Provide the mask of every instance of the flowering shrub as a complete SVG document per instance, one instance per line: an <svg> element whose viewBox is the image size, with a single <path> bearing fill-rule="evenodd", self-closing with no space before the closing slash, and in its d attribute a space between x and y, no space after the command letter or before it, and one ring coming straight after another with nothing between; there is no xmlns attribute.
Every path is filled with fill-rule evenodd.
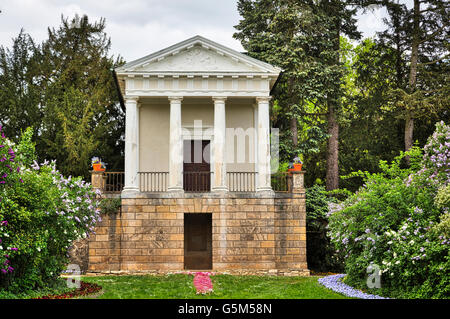
<svg viewBox="0 0 450 319"><path fill-rule="evenodd" d="M63 177L55 167L55 162L48 162L38 163L34 155L34 147L31 141L31 130L27 130L24 134L20 143L16 146L3 135L0 140L0 160L6 158L0 165L0 173L4 182L0 186L0 220L2 224L0 231L0 263L4 266L0 278L0 286L13 290L31 289L41 287L56 279L64 268L68 260L68 250L74 240L88 236L100 218L100 211L97 206L96 195L93 191L91 186L79 178Z"/></svg>
<svg viewBox="0 0 450 319"><path fill-rule="evenodd" d="M380 163L383 173L365 174L365 185L356 193L338 206L331 215L329 227L332 240L341 256L345 258L345 269L348 276L346 282L359 288L366 288L367 267L372 264L378 265L381 273L382 293L395 297L441 298L450 295L450 265L448 232L438 227L448 215L448 201L447 207L435 205L437 201L445 203L444 199L435 199L439 189L448 186L450 174L450 158L449 153L450 127L441 122L437 124L436 131L428 140L422 157L420 149L416 148L405 154L400 154L390 166L384 162ZM409 156L411 166L405 169L401 169L401 160L405 155Z"/></svg>

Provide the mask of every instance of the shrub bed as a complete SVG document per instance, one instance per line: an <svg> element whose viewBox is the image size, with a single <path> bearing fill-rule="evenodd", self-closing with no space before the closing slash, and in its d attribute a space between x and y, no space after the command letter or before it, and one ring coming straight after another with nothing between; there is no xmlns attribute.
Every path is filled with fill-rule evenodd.
<svg viewBox="0 0 450 319"><path fill-rule="evenodd" d="M68 292L60 294L55 294L49 295L33 298L31 299L64 299L82 297L94 294L100 292L102 288L100 285L94 283L80 282L80 288L78 288Z"/></svg>

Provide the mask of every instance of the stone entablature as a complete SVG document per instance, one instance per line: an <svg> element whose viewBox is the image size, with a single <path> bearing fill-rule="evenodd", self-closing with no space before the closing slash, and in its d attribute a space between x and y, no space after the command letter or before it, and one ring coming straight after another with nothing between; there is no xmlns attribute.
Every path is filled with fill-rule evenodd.
<svg viewBox="0 0 450 319"><path fill-rule="evenodd" d="M268 75L262 75L258 76L254 75L214 75L210 74L192 75L180 75L160 74L156 76L142 74L134 75L126 75L124 96L158 97L162 96L179 95L187 97L192 96L196 97L199 96L226 96L231 97L235 96L240 97L268 96L270 91L270 79Z"/></svg>

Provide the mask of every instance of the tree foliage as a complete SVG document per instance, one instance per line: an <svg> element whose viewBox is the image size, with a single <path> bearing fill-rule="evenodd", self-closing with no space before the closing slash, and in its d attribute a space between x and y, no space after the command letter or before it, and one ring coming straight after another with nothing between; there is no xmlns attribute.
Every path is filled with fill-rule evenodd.
<svg viewBox="0 0 450 319"><path fill-rule="evenodd" d="M35 135L36 149L40 159L56 159L60 170L66 174L87 177L90 166L90 158L95 155L108 159L109 168L123 168L123 153L124 113L120 108L111 69L123 63L120 57L116 59L108 55L111 43L105 32L105 21L90 22L87 16L70 18L61 17L61 26L48 30L48 38L40 45L36 45L29 35L21 32L15 40L12 50L0 48L0 94L5 97L0 100L1 122L12 138L19 136L22 129L32 125Z"/></svg>

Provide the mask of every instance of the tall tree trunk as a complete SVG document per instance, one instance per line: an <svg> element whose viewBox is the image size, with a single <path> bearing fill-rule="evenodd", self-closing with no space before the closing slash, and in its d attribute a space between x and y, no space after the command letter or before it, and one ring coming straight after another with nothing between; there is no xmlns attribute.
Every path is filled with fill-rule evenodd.
<svg viewBox="0 0 450 319"><path fill-rule="evenodd" d="M414 119L413 115L411 111L407 110L405 122L405 132L404 137L405 141L405 151L409 150L412 147L413 143L413 137L414 123ZM406 159L409 161L409 158Z"/></svg>
<svg viewBox="0 0 450 319"><path fill-rule="evenodd" d="M295 115L295 108L291 105L291 114L290 124L291 136L293 144L295 148L298 146L298 134L297 119ZM289 81L289 86L288 91L291 98L290 102L293 106L297 101L293 98L294 95L293 90L294 92L293 86L294 88L294 79L291 77Z"/></svg>
<svg viewBox="0 0 450 319"><path fill-rule="evenodd" d="M334 106L331 102L328 107L328 133L330 137L328 141L327 158L326 186L327 190L333 190L339 188L339 178L338 155L338 147L339 129L339 125L337 121Z"/></svg>
<svg viewBox="0 0 450 319"><path fill-rule="evenodd" d="M297 120L295 116L293 116L290 121L290 128L291 132L292 140L294 147L297 147L298 145L298 135Z"/></svg>
<svg viewBox="0 0 450 319"><path fill-rule="evenodd" d="M328 110L328 133L330 136L328 141L327 158L326 185L327 190L339 189L339 168L338 163L339 131L339 125L337 121L336 110L339 105L339 94L340 84L336 85L334 95L327 98ZM340 55L340 26L341 22L340 19L336 19L336 33L333 40L334 42L335 58L333 62L336 66L340 63L339 59ZM337 0L334 4L337 13L340 11L340 4Z"/></svg>
<svg viewBox="0 0 450 319"><path fill-rule="evenodd" d="M413 29L411 51L410 67L409 80L409 93L413 93L415 90L417 73L418 55L420 40L420 0L414 0L413 23ZM405 151L407 151L413 146L414 117L413 110L408 109L406 110L405 125L405 138L404 142L405 146Z"/></svg>

